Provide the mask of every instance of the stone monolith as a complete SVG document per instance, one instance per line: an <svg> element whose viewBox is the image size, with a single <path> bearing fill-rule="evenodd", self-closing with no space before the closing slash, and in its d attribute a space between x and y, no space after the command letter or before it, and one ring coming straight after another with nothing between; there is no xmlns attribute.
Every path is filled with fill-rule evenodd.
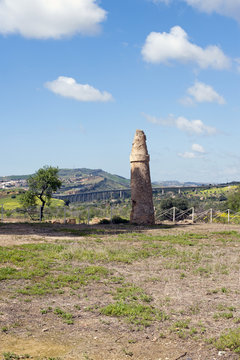
<svg viewBox="0 0 240 360"><path fill-rule="evenodd" d="M152 189L150 175L149 163L150 159L147 149L146 142L146 136L142 130L136 130L136 132L133 143L132 147L132 151L130 156L131 170L131 191L132 209L130 219L130 223L141 224L146 224L151 225L155 223L154 214L153 200L152 195Z"/></svg>

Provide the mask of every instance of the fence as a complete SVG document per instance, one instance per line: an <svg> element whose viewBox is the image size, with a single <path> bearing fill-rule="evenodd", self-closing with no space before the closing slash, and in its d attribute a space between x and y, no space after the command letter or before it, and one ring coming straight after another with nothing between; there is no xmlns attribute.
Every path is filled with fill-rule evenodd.
<svg viewBox="0 0 240 360"><path fill-rule="evenodd" d="M121 206L110 204L104 204L101 206L94 204L92 205L84 205L72 208L67 206L49 207L45 207L43 221L78 224L82 223L89 224L99 223L100 220L104 219L107 221L112 222L118 218L129 219L130 215L130 206ZM0 204L0 222L8 222L17 221L21 222L28 221L40 221L40 207L36 207L25 209L21 208L13 209L5 209L3 205Z"/></svg>
<svg viewBox="0 0 240 360"><path fill-rule="evenodd" d="M155 218L156 222L161 221L167 220L176 223L182 221L190 221L193 223L205 222L206 223L229 223L240 224L240 212L235 212L229 209L223 211L211 209L206 210L202 211L195 211L194 207L184 210L179 209L174 207L169 209L155 213Z"/></svg>
<svg viewBox="0 0 240 360"><path fill-rule="evenodd" d="M44 211L44 221L65 223L80 224L82 223L89 224L99 223L100 220L105 219L110 222L117 218L129 219L131 210L130 205L102 204L101 207L98 203L93 205L83 205L78 208L73 208L65 206L51 207L46 207ZM155 217L156 223L166 222L177 223L181 222L204 223L215 223L240 224L240 212L235 212L229 209L223 211L211 209L201 211L198 209L191 208L184 210L182 210L174 206L172 209L162 210L159 208L155 208ZM39 221L40 217L40 207L25 209L20 208L11 210L5 209L3 205L0 204L0 222L23 221Z"/></svg>

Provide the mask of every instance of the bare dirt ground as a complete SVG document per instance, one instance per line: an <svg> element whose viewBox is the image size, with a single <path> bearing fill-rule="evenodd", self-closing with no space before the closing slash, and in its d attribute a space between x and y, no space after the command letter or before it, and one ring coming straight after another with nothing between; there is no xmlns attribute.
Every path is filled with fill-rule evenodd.
<svg viewBox="0 0 240 360"><path fill-rule="evenodd" d="M207 224L167 226L156 226L151 228L124 226L92 226L6 223L0 225L0 359L25 359L104 360L136 359L143 360L190 360L239 359L240 333L234 333L226 343L226 336L219 341L221 335L225 335L231 329L238 330L240 321L239 287L240 251L240 227L235 225Z"/></svg>

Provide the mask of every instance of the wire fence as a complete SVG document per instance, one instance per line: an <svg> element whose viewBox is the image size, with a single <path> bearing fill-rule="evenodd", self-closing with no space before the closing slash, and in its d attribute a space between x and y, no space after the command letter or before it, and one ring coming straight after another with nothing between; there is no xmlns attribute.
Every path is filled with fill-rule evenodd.
<svg viewBox="0 0 240 360"><path fill-rule="evenodd" d="M215 210L211 208L203 211L196 210L194 207L184 210L179 209L175 207L158 213L157 213L155 217L156 222L167 220L169 220L173 223L182 222L182 221L186 222L199 223L221 223L236 224L240 224L240 212L235 212L229 209L224 210L226 211Z"/></svg>
<svg viewBox="0 0 240 360"><path fill-rule="evenodd" d="M106 203L108 204L97 204L83 205L77 208L76 207L72 208L67 206L61 206L55 207L51 206L44 209L44 216L43 221L53 223L86 224L111 223L125 222L129 221L131 208L130 205L112 204ZM171 209L161 210L161 208L155 208L155 220L157 224L164 222L179 223L183 222L188 223L215 223L236 224L240 224L240 212L235 212L229 209L223 211L211 209L200 211L199 209L191 208L183 210L173 206ZM25 209L21 208L13 209L5 209L3 205L0 204L0 222L10 222L17 221L21 222L32 221L40 221L40 207L37 207Z"/></svg>
<svg viewBox="0 0 240 360"><path fill-rule="evenodd" d="M60 206L54 207L53 206L45 207L43 215L43 221L48 222L54 223L87 224L96 224L102 221L103 223L120 221L122 218L122 222L127 222L130 216L130 206L122 206L110 204L104 204L100 206L95 204L91 205L84 205L77 207ZM40 221L41 217L40 211L40 207L32 207L25 209L21 208L13 209L8 209L4 208L4 206L0 204L0 222L14 222L18 221L21 222L31 221L36 222Z"/></svg>

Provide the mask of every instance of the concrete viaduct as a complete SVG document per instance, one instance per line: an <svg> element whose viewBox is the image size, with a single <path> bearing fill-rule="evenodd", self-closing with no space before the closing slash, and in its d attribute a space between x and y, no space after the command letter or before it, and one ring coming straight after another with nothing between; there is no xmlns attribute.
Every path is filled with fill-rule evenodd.
<svg viewBox="0 0 240 360"><path fill-rule="evenodd" d="M99 191L85 192L80 193L65 195L55 195L54 197L65 201L67 200L71 202L71 203L76 202L83 202L102 201L112 199L120 199L129 198L131 195L131 188L126 188L128 189L112 190ZM153 187L153 194L158 194L163 195L168 192L180 193L184 193L186 191L204 190L208 189L212 187L210 184L205 186L176 187Z"/></svg>

